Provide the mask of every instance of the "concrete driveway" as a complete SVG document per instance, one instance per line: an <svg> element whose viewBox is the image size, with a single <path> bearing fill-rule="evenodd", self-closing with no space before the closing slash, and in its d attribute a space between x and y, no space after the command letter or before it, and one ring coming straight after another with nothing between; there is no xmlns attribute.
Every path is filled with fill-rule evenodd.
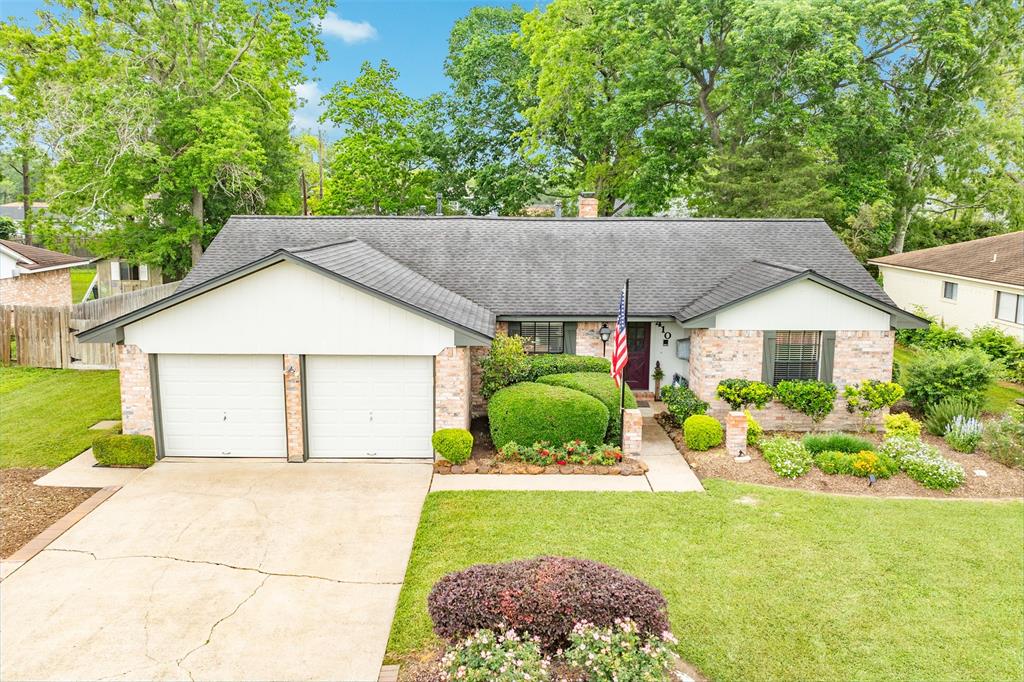
<svg viewBox="0 0 1024 682"><path fill-rule="evenodd" d="M0 678L7 680L189 679L198 680L376 680L431 472L430 463L317 463L295 464L226 460L198 462L158 462L0 584Z"/></svg>

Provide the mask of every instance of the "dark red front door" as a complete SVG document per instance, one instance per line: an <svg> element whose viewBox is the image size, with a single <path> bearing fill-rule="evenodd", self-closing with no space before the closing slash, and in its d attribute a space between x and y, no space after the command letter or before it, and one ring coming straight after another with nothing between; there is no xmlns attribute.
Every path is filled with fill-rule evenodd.
<svg viewBox="0 0 1024 682"><path fill-rule="evenodd" d="M632 390L648 390L649 386L650 344L650 322L629 322L627 328L628 362L624 372L627 384Z"/></svg>

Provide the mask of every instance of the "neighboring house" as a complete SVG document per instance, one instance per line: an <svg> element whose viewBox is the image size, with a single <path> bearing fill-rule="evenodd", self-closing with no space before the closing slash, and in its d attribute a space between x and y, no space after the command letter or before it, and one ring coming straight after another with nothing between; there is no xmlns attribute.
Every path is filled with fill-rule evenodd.
<svg viewBox="0 0 1024 682"><path fill-rule="evenodd" d="M431 457L430 434L439 427L468 427L472 415L484 414L479 363L495 333L523 334L534 353L611 354L599 336L602 325L613 326L623 280L631 278L628 382L643 395L652 388L651 372L658 361L668 377L679 375L722 416L728 406L711 398L720 379L820 378L838 383L891 378L894 327L924 326L924 321L896 307L822 220L555 219L448 217L265 217L232 217L173 296L82 333L81 340L119 342L124 432L153 434L161 456L365 457ZM809 421L774 405L760 414L773 427L807 428ZM839 406L824 426L853 424L856 420Z"/></svg>
<svg viewBox="0 0 1024 682"><path fill-rule="evenodd" d="M24 203L19 201L17 202L11 202L0 204L0 217L5 217L10 218L19 223L23 221L25 217ZM33 211L40 211L48 208L48 204L44 202L33 202L31 206Z"/></svg>
<svg viewBox="0 0 1024 682"><path fill-rule="evenodd" d="M108 258L95 261L97 270L95 284L97 296L101 298L164 284L160 266L152 266L142 263L134 263L125 259L113 258Z"/></svg>
<svg viewBox="0 0 1024 682"><path fill-rule="evenodd" d="M868 261L878 266L886 293L902 308L912 310L919 306L929 315L937 317L944 323L968 332L979 326L993 325L1024 339L1024 231L887 256Z"/></svg>
<svg viewBox="0 0 1024 682"><path fill-rule="evenodd" d="M70 268L88 263L89 259L70 255L8 240L0 240L0 303L17 305L62 306L71 304Z"/></svg>

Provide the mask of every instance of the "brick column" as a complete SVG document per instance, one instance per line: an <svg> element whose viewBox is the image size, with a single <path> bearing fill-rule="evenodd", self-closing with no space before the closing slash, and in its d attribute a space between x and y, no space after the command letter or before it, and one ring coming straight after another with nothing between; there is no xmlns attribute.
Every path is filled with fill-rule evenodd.
<svg viewBox="0 0 1024 682"><path fill-rule="evenodd" d="M122 418L122 431L126 434L135 434L148 435L155 438L155 425L149 358L138 346L121 344L117 346Z"/></svg>
<svg viewBox="0 0 1024 682"><path fill-rule="evenodd" d="M301 356L296 354L284 354L283 358L286 426L287 460L291 462L303 462L307 459L304 444L304 426L302 396L302 373Z"/></svg>
<svg viewBox="0 0 1024 682"><path fill-rule="evenodd" d="M740 411L730 411L726 416L726 447L728 454L736 458L746 454L747 420L744 412Z"/></svg>
<svg viewBox="0 0 1024 682"><path fill-rule="evenodd" d="M434 429L459 428L468 429L470 425L471 407L471 383L470 352L467 347L450 347L445 349L435 357L435 408Z"/></svg>
<svg viewBox="0 0 1024 682"><path fill-rule="evenodd" d="M638 408L624 410L623 429L623 451L625 454L634 455L640 454L642 446L642 438L643 418L641 412Z"/></svg>

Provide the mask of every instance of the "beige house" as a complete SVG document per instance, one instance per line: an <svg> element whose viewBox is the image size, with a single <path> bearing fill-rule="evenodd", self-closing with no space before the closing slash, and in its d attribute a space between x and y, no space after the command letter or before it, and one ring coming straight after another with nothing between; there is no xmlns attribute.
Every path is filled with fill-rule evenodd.
<svg viewBox="0 0 1024 682"><path fill-rule="evenodd" d="M1024 340L1024 231L888 256L868 261L878 266L886 294L904 310L914 310L920 307L929 315L937 317L945 324L969 332L979 326L995 326Z"/></svg>
<svg viewBox="0 0 1024 682"><path fill-rule="evenodd" d="M88 259L74 256L9 240L0 240L0 304L44 306L63 306L71 304L70 268L89 263Z"/></svg>
<svg viewBox="0 0 1024 682"><path fill-rule="evenodd" d="M161 267L132 262L126 259L114 258L108 258L96 261L96 274L95 285L98 298L102 298L125 293L164 284Z"/></svg>

